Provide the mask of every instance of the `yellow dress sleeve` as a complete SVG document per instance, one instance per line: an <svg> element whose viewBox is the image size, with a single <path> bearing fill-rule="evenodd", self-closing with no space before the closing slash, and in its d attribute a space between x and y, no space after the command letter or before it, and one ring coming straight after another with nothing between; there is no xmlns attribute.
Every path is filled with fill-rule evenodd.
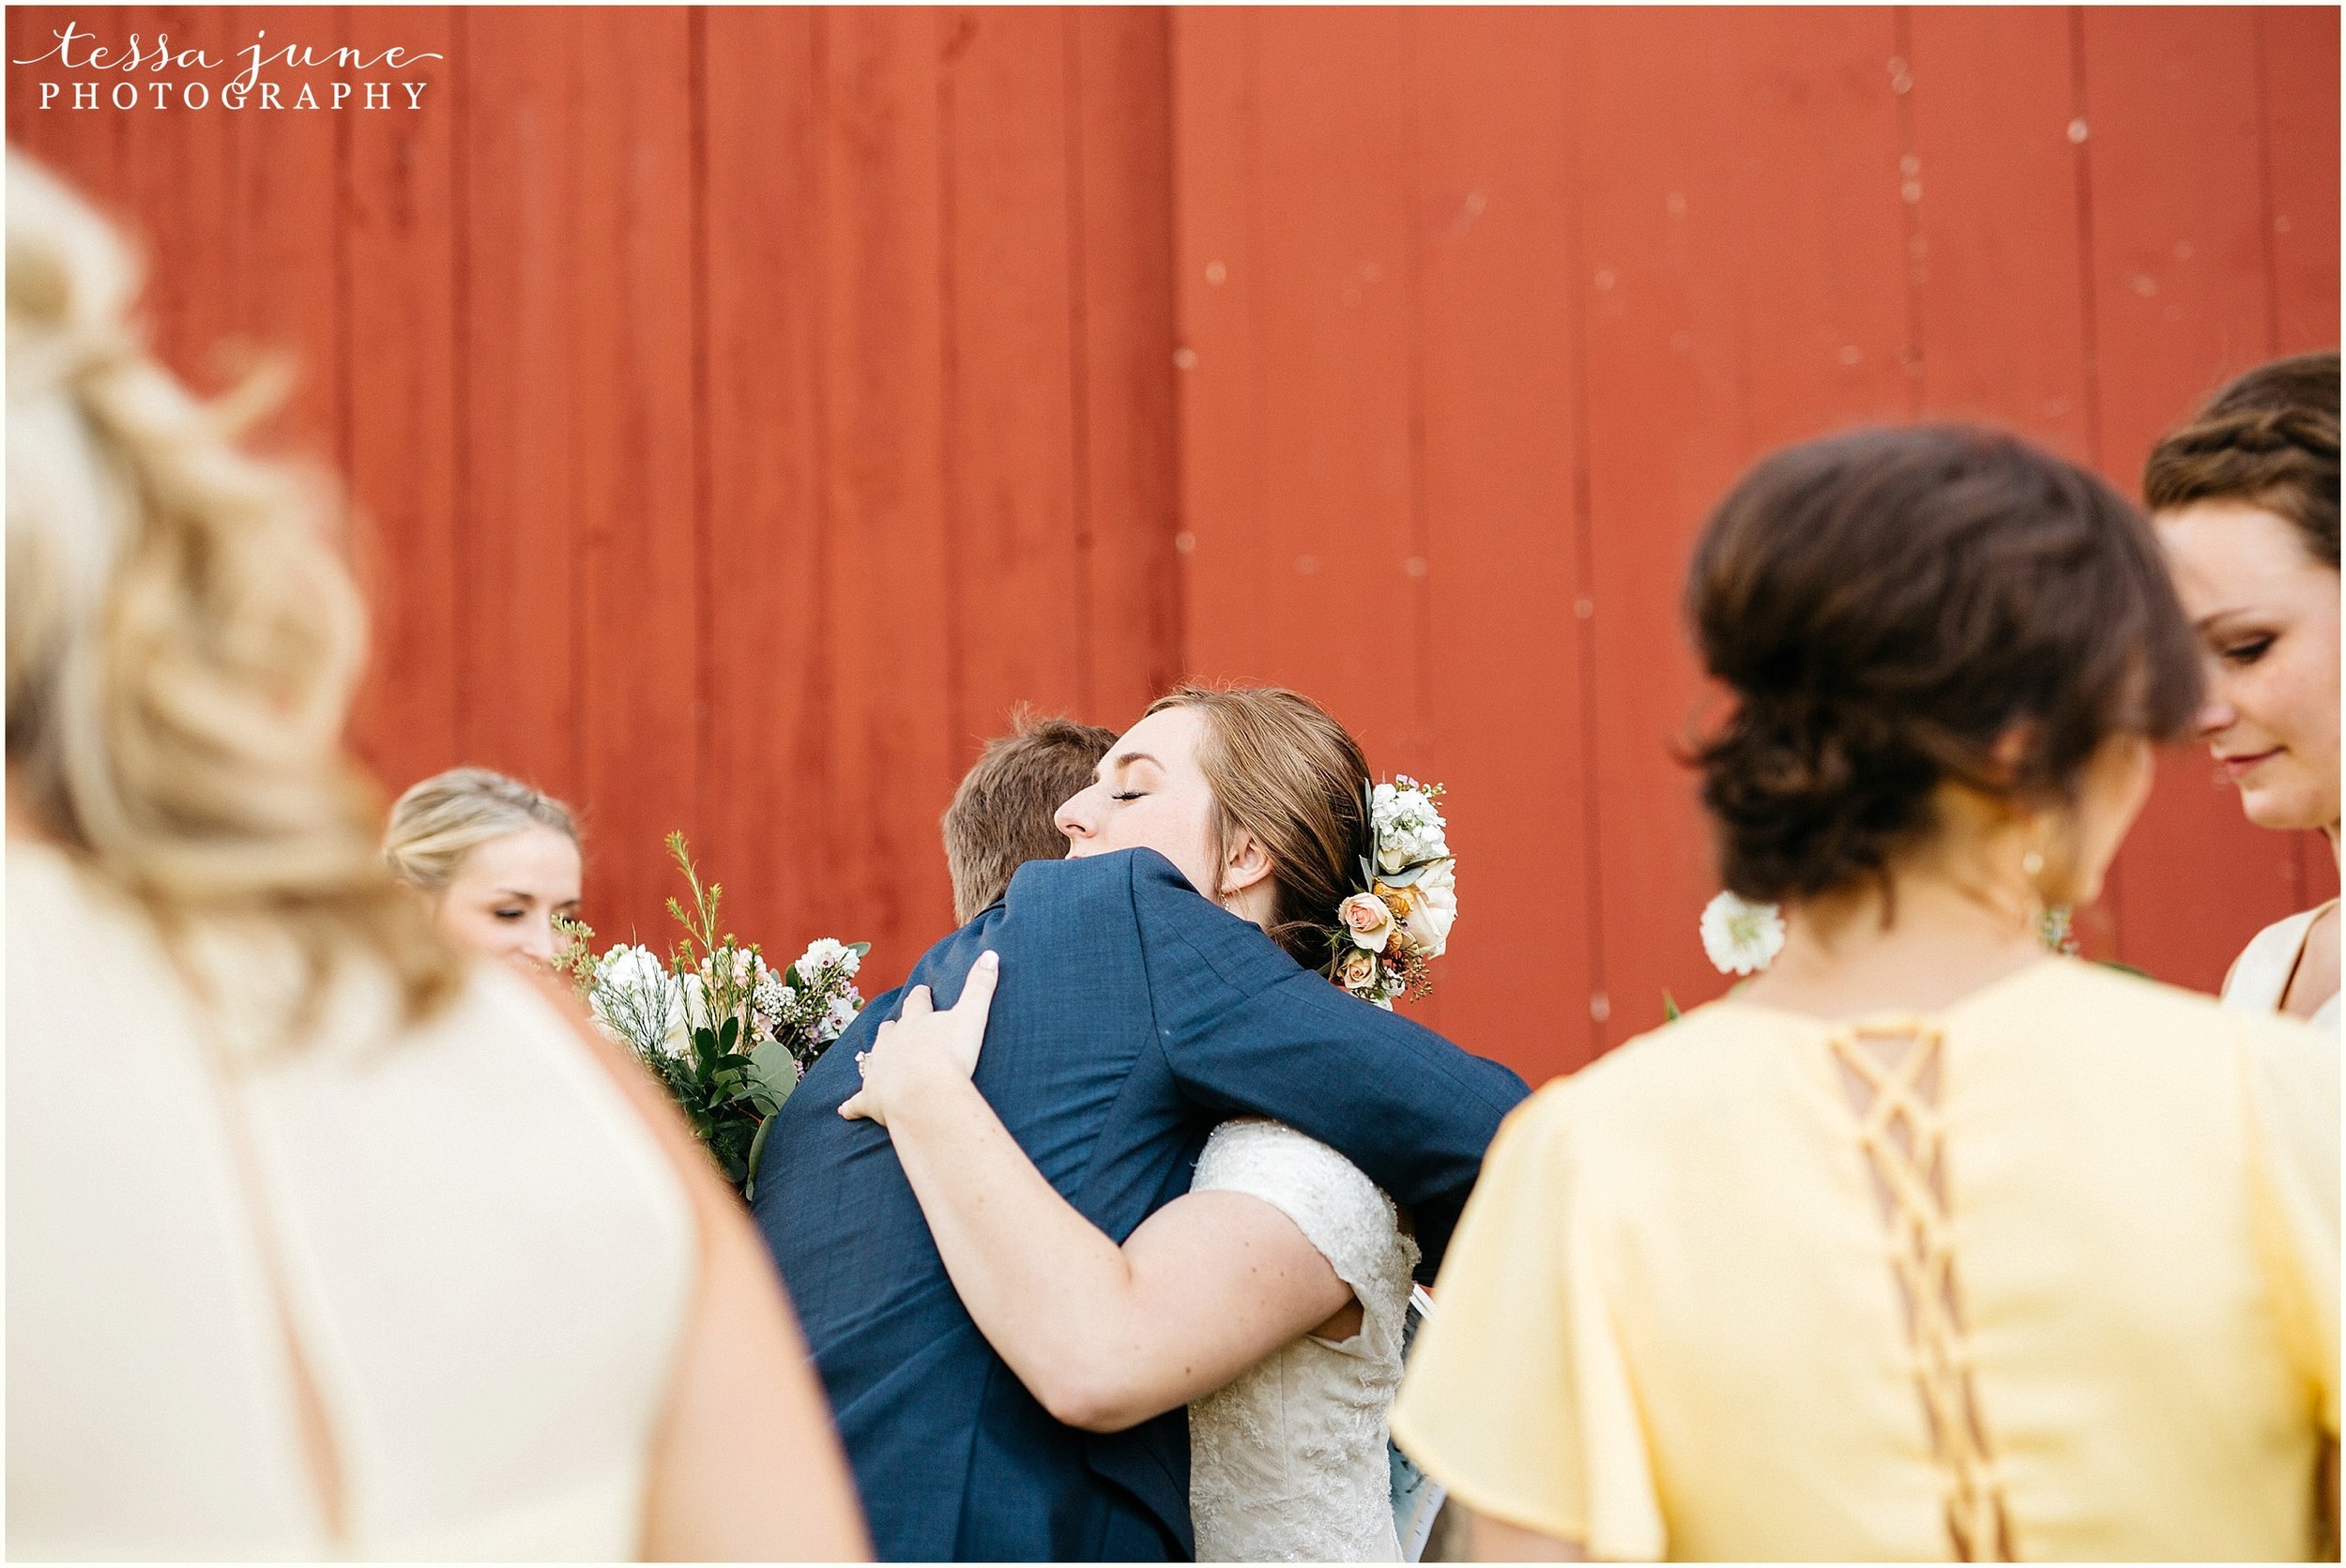
<svg viewBox="0 0 2346 1568"><path fill-rule="evenodd" d="M2244 1020L2244 1084L2251 1137L2251 1172L2260 1243L2283 1319L2283 1330L2328 1433L2338 1433L2338 1285L2340 1241L2340 1080L2338 1042L2290 1020Z"/></svg>
<svg viewBox="0 0 2346 1568"><path fill-rule="evenodd" d="M1416 1342L1391 1423L1395 1442L1469 1509L1581 1546L1596 1557L1623 1560L1659 1560L1667 1545L1642 1428L1606 1283L1606 1267L1571 1135L1571 1084L1553 1085L1510 1117L1492 1146L1435 1288L1436 1306Z"/></svg>

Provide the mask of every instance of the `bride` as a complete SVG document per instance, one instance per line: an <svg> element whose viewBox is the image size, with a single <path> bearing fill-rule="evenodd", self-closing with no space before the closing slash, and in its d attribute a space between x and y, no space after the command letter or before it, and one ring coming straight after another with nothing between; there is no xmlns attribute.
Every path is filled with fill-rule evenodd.
<svg viewBox="0 0 2346 1568"><path fill-rule="evenodd" d="M935 1012L924 989L914 991L863 1061L864 1088L840 1110L885 1124L961 1299L994 1347L1057 1420L1095 1431L1117 1431L1185 1403L1191 1408L1191 1508L1200 1560L1395 1560L1400 1555L1390 1503L1386 1416L1400 1378L1404 1318L1419 1253L1396 1207L1343 1156L1283 1124L1251 1118L1222 1123L1206 1141L1191 1186L1117 1246L1044 1180L971 1083L998 969L992 953L979 960L953 1011ZM1181 691L1158 702L1101 762L1094 784L1059 809L1074 857L1140 847L1157 849L1225 907L1257 922L1305 967L1326 967L1335 934L1364 928L1387 957L1440 951L1448 898L1391 899L1419 922L1408 930L1354 902L1360 867L1377 854L1367 813L1368 772L1356 742L1319 708L1284 691ZM1428 803L1420 845L1440 849L1438 878L1447 888L1447 854Z"/></svg>

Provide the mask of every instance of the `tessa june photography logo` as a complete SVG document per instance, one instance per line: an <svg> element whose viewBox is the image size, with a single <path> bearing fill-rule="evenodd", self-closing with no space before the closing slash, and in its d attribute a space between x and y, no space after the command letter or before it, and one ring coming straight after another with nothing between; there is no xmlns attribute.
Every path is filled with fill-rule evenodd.
<svg viewBox="0 0 2346 1568"><path fill-rule="evenodd" d="M267 28L257 29L251 44L219 54L205 47L173 48L168 33L157 33L149 43L135 32L114 44L69 21L52 34L53 48L28 58L11 58L14 67L42 66L69 76L44 78L33 84L41 111L205 110L419 111L431 82L404 74L444 55L397 45L373 53L356 47L269 42ZM284 73L307 71L358 73L320 80L284 80Z"/></svg>

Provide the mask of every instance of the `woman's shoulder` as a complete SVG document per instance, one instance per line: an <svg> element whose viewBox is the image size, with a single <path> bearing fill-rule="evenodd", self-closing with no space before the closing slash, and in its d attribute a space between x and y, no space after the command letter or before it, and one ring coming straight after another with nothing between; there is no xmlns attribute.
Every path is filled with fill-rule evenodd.
<svg viewBox="0 0 2346 1568"><path fill-rule="evenodd" d="M1404 1252L1408 1268L1416 1265L1414 1244L1400 1235L1397 1210L1389 1197L1343 1154L1284 1123L1257 1117L1226 1121L1214 1129L1199 1157L1192 1192L1234 1192L1262 1199L1286 1213L1348 1281L1361 1287L1364 1275Z"/></svg>
<svg viewBox="0 0 2346 1568"><path fill-rule="evenodd" d="M2221 997L2228 1005L2250 1011L2268 1012L2277 1010L2312 926L2332 905L2327 904L2285 917L2262 928L2246 945L2224 978Z"/></svg>
<svg viewBox="0 0 2346 1568"><path fill-rule="evenodd" d="M1290 1186L1321 1188L1353 1198L1384 1201L1383 1195L1364 1173L1333 1149L1278 1120L1249 1117L1224 1121L1213 1129L1198 1157L1194 1191L1266 1180Z"/></svg>

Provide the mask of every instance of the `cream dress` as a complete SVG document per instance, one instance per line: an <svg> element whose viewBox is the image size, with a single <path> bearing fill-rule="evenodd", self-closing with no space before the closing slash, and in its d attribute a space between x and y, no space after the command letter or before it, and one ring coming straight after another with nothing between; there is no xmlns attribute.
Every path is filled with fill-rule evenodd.
<svg viewBox="0 0 2346 1568"><path fill-rule="evenodd" d="M2250 1012L2277 1013L2302 957L2312 925L2338 902L2334 899L2315 908L2292 915L2263 929L2246 946L2227 976L2221 992L2225 1006ZM2340 1032L2339 997L2334 994L2307 1021L2336 1038Z"/></svg>
<svg viewBox="0 0 2346 1568"><path fill-rule="evenodd" d="M1341 1343L1307 1333L1191 1406L1191 1505L1199 1561L1397 1561L1400 1553L1392 1509L1387 1416L1402 1373L1403 1332L1418 1248L1399 1231L1395 1206L1361 1171L1334 1150L1279 1122L1249 1119L1217 1127L1201 1153L1192 1190L1241 1192L1271 1203L1291 1219L1356 1294L1363 1315L1360 1331Z"/></svg>
<svg viewBox="0 0 2346 1568"><path fill-rule="evenodd" d="M451 1009L419 1030L396 1030L387 985L343 985L310 1044L267 1055L231 1029L209 1032L145 920L43 847L11 843L7 864L7 1520L9 1555L34 1559L620 1558L636 1554L649 1447L680 1341L696 1250L685 1193L646 1129L565 1023L518 976L483 967ZM221 943L195 955L196 970L234 993L226 1016L254 1018L288 992L268 951ZM345 1538L330 1537L287 1340L299 1345L342 1478Z"/></svg>

